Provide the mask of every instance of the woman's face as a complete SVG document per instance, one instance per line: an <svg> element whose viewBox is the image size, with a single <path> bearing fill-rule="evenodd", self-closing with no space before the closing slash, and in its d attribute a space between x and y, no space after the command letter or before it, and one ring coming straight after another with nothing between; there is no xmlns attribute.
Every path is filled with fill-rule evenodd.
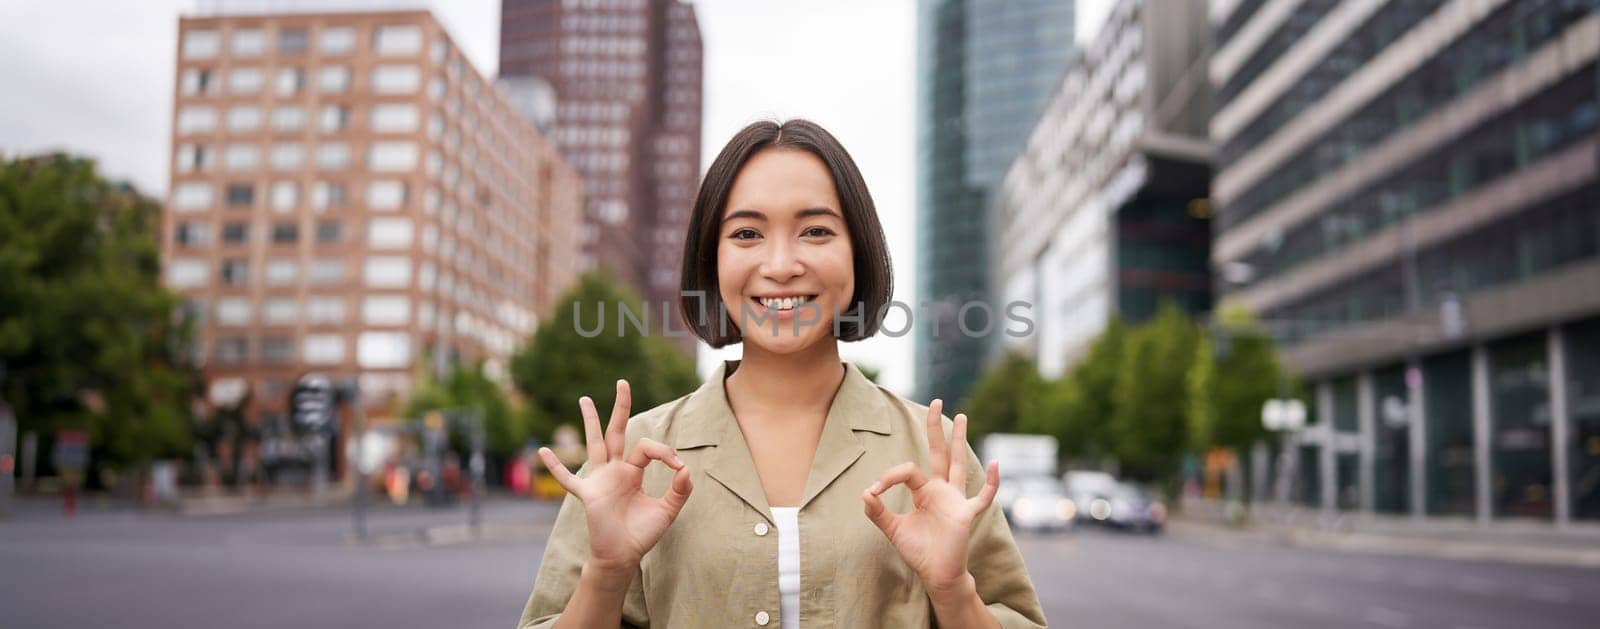
<svg viewBox="0 0 1600 629"><path fill-rule="evenodd" d="M847 311L854 291L853 254L841 204L824 161L805 150L768 148L752 156L737 175L729 194L718 237L718 272L720 296L747 343L774 353L793 353L822 340L833 340L832 323L835 313Z"/></svg>

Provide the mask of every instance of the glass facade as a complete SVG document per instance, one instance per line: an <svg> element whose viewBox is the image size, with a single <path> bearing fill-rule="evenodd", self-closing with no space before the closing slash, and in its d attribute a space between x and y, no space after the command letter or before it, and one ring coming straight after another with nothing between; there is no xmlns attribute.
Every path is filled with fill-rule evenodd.
<svg viewBox="0 0 1600 629"><path fill-rule="evenodd" d="M1550 518L1553 514L1551 450L1551 419L1546 336L1542 333L1535 333L1489 345L1491 418L1491 512L1494 517L1527 517Z"/></svg>
<svg viewBox="0 0 1600 629"><path fill-rule="evenodd" d="M988 339L969 337L958 332L956 315L963 302L992 300L989 278L990 197L1011 161L1015 158L1073 54L1074 3L1055 0L919 0L918 74L917 293L920 302L915 310L916 398L961 400L977 376L988 349ZM987 326L980 308L965 321L971 330ZM933 335L935 317L939 334Z"/></svg>
<svg viewBox="0 0 1600 629"><path fill-rule="evenodd" d="M1293 500L1308 507L1320 507L1322 490L1321 479L1320 447L1316 445L1300 445L1299 450L1299 463L1297 467L1298 475Z"/></svg>
<svg viewBox="0 0 1600 629"><path fill-rule="evenodd" d="M1211 299L1209 268L1209 232L1206 219L1194 217L1187 210L1188 198L1158 198L1138 198L1118 209L1116 214L1117 312L1125 322L1140 322L1154 315L1162 299L1172 299L1186 312L1201 313L1210 311Z"/></svg>
<svg viewBox="0 0 1600 629"><path fill-rule="evenodd" d="M1572 519L1578 520L1600 520L1600 318L1594 318L1565 327L1565 357L1568 424L1568 479Z"/></svg>
<svg viewBox="0 0 1600 629"><path fill-rule="evenodd" d="M1399 514L1409 512L1410 474L1410 399L1406 381L1406 368L1402 365L1394 365L1374 371L1373 376L1373 415L1374 510L1381 513Z"/></svg>
<svg viewBox="0 0 1600 629"><path fill-rule="evenodd" d="M1424 360L1423 373L1426 426L1425 462L1427 492L1424 511L1431 515L1470 515L1475 513L1474 439L1473 434L1471 361L1469 351L1463 350L1430 357Z"/></svg>

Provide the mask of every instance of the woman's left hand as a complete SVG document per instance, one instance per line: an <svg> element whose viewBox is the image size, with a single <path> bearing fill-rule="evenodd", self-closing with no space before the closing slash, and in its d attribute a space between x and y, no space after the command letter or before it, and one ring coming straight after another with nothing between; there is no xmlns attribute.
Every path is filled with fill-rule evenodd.
<svg viewBox="0 0 1600 629"><path fill-rule="evenodd" d="M931 479L925 476L914 462L906 462L886 470L863 494L866 515L888 538L905 562L913 568L931 595L957 591L971 580L967 567L968 545L972 524L992 503L999 485L998 462L989 462L985 483L977 496L969 499L966 495L965 482L968 458L965 414L955 416L952 438L947 446L942 427L942 400L935 400L930 404L927 425ZM914 508L900 515L887 508L880 498L883 491L903 482L912 493Z"/></svg>

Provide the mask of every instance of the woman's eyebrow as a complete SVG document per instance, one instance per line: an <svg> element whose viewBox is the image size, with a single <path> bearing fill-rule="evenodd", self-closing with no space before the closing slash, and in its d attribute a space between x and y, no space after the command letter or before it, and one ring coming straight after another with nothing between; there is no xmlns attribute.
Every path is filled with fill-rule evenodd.
<svg viewBox="0 0 1600 629"><path fill-rule="evenodd" d="M841 215L833 209L821 206L803 209L797 212L796 217L801 219L812 216L831 216L843 220ZM760 211L747 209L743 209L728 213L722 220L729 221L740 218L749 218L761 221L767 220L766 215Z"/></svg>

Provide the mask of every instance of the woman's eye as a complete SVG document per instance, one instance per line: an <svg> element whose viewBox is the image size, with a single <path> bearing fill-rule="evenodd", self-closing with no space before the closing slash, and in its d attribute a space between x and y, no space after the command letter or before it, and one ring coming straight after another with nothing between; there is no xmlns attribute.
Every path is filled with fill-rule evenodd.
<svg viewBox="0 0 1600 629"><path fill-rule="evenodd" d="M746 240L760 237L759 234L753 230L748 228L741 228L730 234L730 238L737 240Z"/></svg>
<svg viewBox="0 0 1600 629"><path fill-rule="evenodd" d="M814 226L805 230L802 235L809 237L822 237L834 235L833 231L827 228L818 226Z"/></svg>

